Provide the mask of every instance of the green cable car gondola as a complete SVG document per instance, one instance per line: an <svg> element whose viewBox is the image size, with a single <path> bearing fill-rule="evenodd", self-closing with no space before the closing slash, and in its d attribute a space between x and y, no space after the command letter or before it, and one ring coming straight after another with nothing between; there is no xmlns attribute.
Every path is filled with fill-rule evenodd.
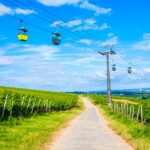
<svg viewBox="0 0 150 150"><path fill-rule="evenodd" d="M58 24L56 25L58 29L57 32L52 33L52 43L56 45L59 45L61 42L61 34L59 32L59 25Z"/></svg>
<svg viewBox="0 0 150 150"><path fill-rule="evenodd" d="M22 28L22 24L23 20L20 20L20 29L17 30L17 35L19 40L22 41L27 41L28 39L28 30L23 27Z"/></svg>

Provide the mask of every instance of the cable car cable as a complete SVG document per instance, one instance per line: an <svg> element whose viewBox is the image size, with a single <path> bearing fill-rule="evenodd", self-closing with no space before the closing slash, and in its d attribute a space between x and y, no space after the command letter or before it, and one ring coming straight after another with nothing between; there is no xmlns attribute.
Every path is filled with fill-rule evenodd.
<svg viewBox="0 0 150 150"><path fill-rule="evenodd" d="M133 73L135 73L142 78L148 80L146 81L150 81L149 77L148 79L147 76L142 75L138 72L133 71L135 72ZM120 56L126 63L128 63L130 62L125 60L127 59L123 59L124 58L119 55L117 56ZM139 69L135 66L132 67L136 68L137 71ZM117 62L117 64L121 65L122 66L121 64ZM110 59L112 59L111 56ZM143 72L141 71L140 71L141 73ZM132 64L131 63L131 65L132 65Z"/></svg>
<svg viewBox="0 0 150 150"><path fill-rule="evenodd" d="M67 21L67 20L59 16L58 16L50 11L45 9L42 7L37 5L35 6L35 3L31 1L27 0L25 1L27 1L33 5L33 6L37 7L36 6L44 10L44 13L46 11L56 17L62 20L63 21ZM85 35L82 33L78 31L79 32L73 32L68 29L64 27L60 26L60 28L64 29L62 30L66 30L66 31L71 33L75 35L80 37L81 38L87 38L87 36L89 36L89 32L88 35ZM19 0L16 0L21 3L23 4L21 5L26 5L24 6L30 7L28 6ZM49 16L44 14L43 12L42 15L48 18L51 18ZM98 44L94 41L91 42L96 44ZM94 35L90 34L94 37L96 36ZM30 8L32 9L31 6ZM55 20L54 18L53 20Z"/></svg>
<svg viewBox="0 0 150 150"><path fill-rule="evenodd" d="M44 28L40 27L25 20L24 21L25 23L37 28L45 32L52 33L50 31ZM76 43L76 41L73 41L75 40L65 38L65 40L69 40L77 44L78 45L88 48L97 52L99 52L97 50L90 47L84 45L80 43ZM8 12L1 11L0 9L0 12L5 14L11 17L16 20L20 20L21 19L17 17L7 13Z"/></svg>
<svg viewBox="0 0 150 150"><path fill-rule="evenodd" d="M81 37L81 36L76 33L77 32L72 32L66 28L65 28L61 26L59 27L62 28L62 29L71 33L80 37ZM35 15L41 19L49 23L50 21L49 20L42 17L37 14L32 14ZM14 6L18 7L16 4L7 0L4 0L8 3L9 3ZM30 12L28 10L24 9L26 12ZM91 46L90 48L92 49ZM54 19L53 18L53 20L54 20ZM82 37L82 38L83 38L84 37Z"/></svg>
<svg viewBox="0 0 150 150"><path fill-rule="evenodd" d="M25 0L27 1L35 7L37 7L41 9L42 10L44 11L42 12L48 12L48 13L53 15L51 16L54 16L59 19L63 21L68 22L68 20L64 19L66 18L61 17L50 11L44 8L39 5L35 4L37 3L32 2L32 0ZM85 35L82 33L78 31L77 33L78 33L82 36L84 36L81 38L85 38L88 36L86 35ZM48 17L50 16L44 15ZM18 1L19 1L20 0L18 0ZM84 14L84 16L85 16L85 15ZM88 33L88 35L89 35L89 34ZM93 35L92 34L92 36L93 36Z"/></svg>
<svg viewBox="0 0 150 150"><path fill-rule="evenodd" d="M135 65L131 64L132 63L124 59L121 55L117 54L119 56L130 64L135 67ZM36 15L42 19L44 19L44 20L49 22L50 21L36 14L34 15ZM18 7L17 5L13 3L6 0L5 1L12 4L13 5L17 6ZM43 30L43 28L39 27L38 28ZM32 25L31 24L31 23L28 22L28 24ZM89 47L88 48L92 49L94 48ZM32 24L33 26L37 26L36 27L38 26ZM29 11L25 9L23 9L26 11ZM19 2L23 4L23 3L19 1ZM70 32L71 31L67 30L68 31ZM27 0L27 1L28 1L29 0ZM9 14L8 13L8 15L9 15ZM14 16L13 15L13 17L14 17ZM17 19L18 19L18 18L17 17ZM54 20L54 19L53 18L53 20ZM26 22L27 24L27 21ZM63 27L63 29L64 29L64 28ZM45 32L45 29L44 30ZM49 31L48 30L48 32L49 32ZM71 32L71 33L72 33L73 32ZM87 47L87 46L86 45L86 47ZM94 49L94 50L95 50L96 49Z"/></svg>

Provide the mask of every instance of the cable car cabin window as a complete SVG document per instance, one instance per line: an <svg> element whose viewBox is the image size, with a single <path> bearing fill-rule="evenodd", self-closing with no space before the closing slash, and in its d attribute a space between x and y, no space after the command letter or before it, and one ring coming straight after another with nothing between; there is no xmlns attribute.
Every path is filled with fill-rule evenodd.
<svg viewBox="0 0 150 150"><path fill-rule="evenodd" d="M53 37L52 36L52 40L53 44L58 45L60 44L61 40L57 38Z"/></svg>
<svg viewBox="0 0 150 150"><path fill-rule="evenodd" d="M18 34L18 39L21 41L27 41L28 39L28 35L27 30L23 28L24 29L18 29L18 32L17 36Z"/></svg>

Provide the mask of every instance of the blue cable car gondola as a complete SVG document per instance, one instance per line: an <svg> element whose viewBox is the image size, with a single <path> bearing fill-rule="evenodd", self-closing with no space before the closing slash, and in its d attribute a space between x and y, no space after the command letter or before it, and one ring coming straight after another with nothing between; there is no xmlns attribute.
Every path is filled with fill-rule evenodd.
<svg viewBox="0 0 150 150"><path fill-rule="evenodd" d="M112 71L116 71L116 65L114 63L112 66Z"/></svg>

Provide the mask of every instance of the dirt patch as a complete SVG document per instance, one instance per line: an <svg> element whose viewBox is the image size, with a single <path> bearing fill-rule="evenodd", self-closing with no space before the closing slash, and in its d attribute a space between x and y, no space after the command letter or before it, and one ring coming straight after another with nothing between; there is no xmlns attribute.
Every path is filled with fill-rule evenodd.
<svg viewBox="0 0 150 150"><path fill-rule="evenodd" d="M119 99L112 99L112 101L118 102L122 102L126 104L128 103L129 104L140 104L138 102L134 102L129 100Z"/></svg>

